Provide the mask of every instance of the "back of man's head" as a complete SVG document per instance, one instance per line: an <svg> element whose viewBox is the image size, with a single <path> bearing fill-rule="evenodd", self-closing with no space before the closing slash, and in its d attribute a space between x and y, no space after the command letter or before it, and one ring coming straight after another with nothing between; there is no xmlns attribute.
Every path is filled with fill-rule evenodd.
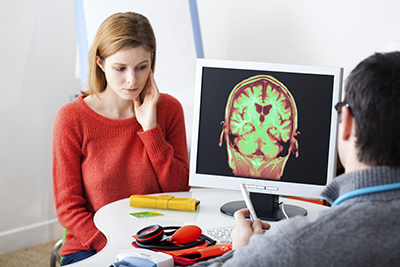
<svg viewBox="0 0 400 267"><path fill-rule="evenodd" d="M345 100L350 106L350 110L354 117L356 122L356 147L358 151L358 157L359 161L371 166L385 165L394 166L400 166L400 52L393 52L389 53L377 53L364 60L356 66L347 79L345 94Z"/></svg>

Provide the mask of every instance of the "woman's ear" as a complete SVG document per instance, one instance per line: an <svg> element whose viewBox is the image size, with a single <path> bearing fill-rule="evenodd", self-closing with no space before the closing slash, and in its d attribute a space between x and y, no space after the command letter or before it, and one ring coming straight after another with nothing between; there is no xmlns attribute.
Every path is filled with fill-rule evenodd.
<svg viewBox="0 0 400 267"><path fill-rule="evenodd" d="M104 65L103 66L104 62L104 59L97 55L96 58L96 62L99 67L104 71L102 72L105 72Z"/></svg>

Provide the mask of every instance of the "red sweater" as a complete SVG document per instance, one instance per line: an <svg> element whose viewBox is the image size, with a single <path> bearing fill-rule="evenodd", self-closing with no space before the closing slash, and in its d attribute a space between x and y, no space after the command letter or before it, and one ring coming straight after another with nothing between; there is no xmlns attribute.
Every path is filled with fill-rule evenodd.
<svg viewBox="0 0 400 267"><path fill-rule="evenodd" d="M122 120L112 120L99 115L86 105L82 96L62 107L57 114L54 122L53 137L53 195L58 219L62 226L68 230L62 250L62 256L84 250L101 250L107 242L105 236L94 226L93 217L96 211L103 206L114 201L128 197L133 194L146 194L189 190L188 182L189 170L185 127L182 107L178 100L167 94L161 94L160 100L157 107L157 127L144 132L135 117Z"/></svg>

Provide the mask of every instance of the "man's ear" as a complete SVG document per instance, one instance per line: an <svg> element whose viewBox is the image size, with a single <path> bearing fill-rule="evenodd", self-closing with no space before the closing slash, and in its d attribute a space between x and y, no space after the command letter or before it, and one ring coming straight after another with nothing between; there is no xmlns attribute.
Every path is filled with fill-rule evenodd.
<svg viewBox="0 0 400 267"><path fill-rule="evenodd" d="M354 118L348 107L344 106L342 108L341 120L343 132L340 134L342 134L341 138L346 141L351 137L351 135L355 133L355 123Z"/></svg>
<svg viewBox="0 0 400 267"><path fill-rule="evenodd" d="M104 61L104 59L97 55L96 58L96 62L99 67L104 71L102 72L105 72L104 65L103 67Z"/></svg>

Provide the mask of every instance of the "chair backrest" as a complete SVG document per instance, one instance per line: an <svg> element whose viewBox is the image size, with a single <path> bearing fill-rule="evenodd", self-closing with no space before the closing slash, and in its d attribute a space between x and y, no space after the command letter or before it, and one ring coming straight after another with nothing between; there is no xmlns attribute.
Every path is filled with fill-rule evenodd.
<svg viewBox="0 0 400 267"><path fill-rule="evenodd" d="M60 254L61 248L65 241L65 237L68 230L64 228L62 238L56 242L56 243L53 247L51 252L50 263L50 267L56 267L56 263L59 262L57 263L61 264L63 258Z"/></svg>

